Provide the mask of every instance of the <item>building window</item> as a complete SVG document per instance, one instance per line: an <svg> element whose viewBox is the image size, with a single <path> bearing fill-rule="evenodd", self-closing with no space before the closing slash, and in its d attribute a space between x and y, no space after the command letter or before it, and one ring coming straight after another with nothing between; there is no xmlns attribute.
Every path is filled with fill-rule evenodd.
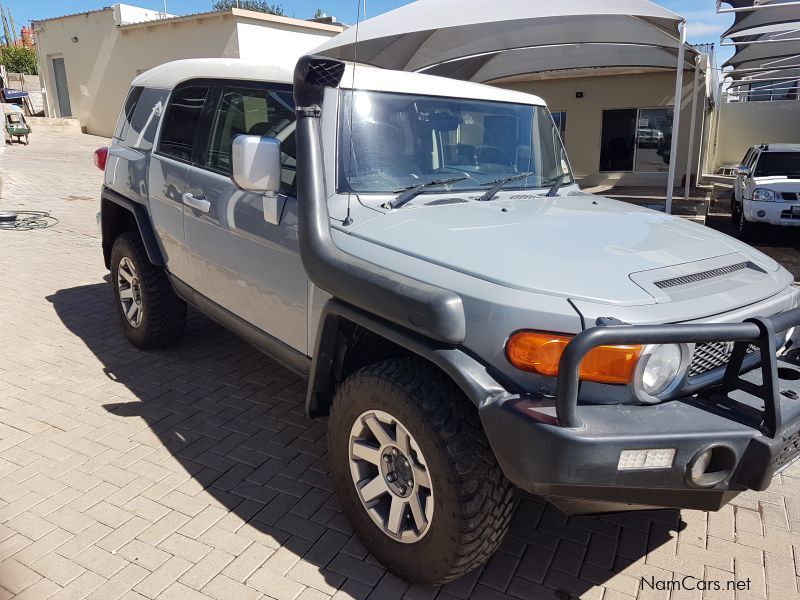
<svg viewBox="0 0 800 600"><path fill-rule="evenodd" d="M551 113L554 121L560 133L562 140L566 139L565 138L567 122L567 115L566 111L553 111Z"/></svg>
<svg viewBox="0 0 800 600"><path fill-rule="evenodd" d="M669 108L603 110L601 144L600 171L666 172L669 168L673 109Z"/></svg>
<svg viewBox="0 0 800 600"><path fill-rule="evenodd" d="M749 87L749 92L745 98L749 101L764 101L787 100L798 100L798 81L767 81L760 83L752 83Z"/></svg>
<svg viewBox="0 0 800 600"><path fill-rule="evenodd" d="M640 172L665 172L669 170L670 150L671 145L673 108L657 108L655 109L642 109L638 110L637 131L637 139L635 157L634 170Z"/></svg>

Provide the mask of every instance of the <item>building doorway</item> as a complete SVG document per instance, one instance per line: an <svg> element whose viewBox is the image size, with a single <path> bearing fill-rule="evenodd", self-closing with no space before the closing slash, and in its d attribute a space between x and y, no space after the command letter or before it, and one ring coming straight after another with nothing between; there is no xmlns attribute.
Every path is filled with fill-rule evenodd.
<svg viewBox="0 0 800 600"><path fill-rule="evenodd" d="M618 109L616 110L604 110L602 114L602 123L600 171L633 171L634 159L637 131L637 109Z"/></svg>
<svg viewBox="0 0 800 600"><path fill-rule="evenodd" d="M63 57L53 57L51 61L59 116L64 117L72 116L65 65Z"/></svg>

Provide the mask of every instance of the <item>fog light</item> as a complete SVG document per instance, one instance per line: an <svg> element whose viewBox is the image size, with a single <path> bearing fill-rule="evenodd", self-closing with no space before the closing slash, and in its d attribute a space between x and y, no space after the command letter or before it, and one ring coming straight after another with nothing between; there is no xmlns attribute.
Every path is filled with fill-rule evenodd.
<svg viewBox="0 0 800 600"><path fill-rule="evenodd" d="M766 211L762 210L760 210L757 212L757 216L760 218L762 218L766 216Z"/></svg>
<svg viewBox="0 0 800 600"><path fill-rule="evenodd" d="M671 468L676 451L674 448L658 449L626 450L621 451L618 463L618 470L654 469Z"/></svg>
<svg viewBox="0 0 800 600"><path fill-rule="evenodd" d="M736 464L736 454L730 447L722 445L715 445L706 448L695 455L689 463L687 471L687 477L690 483L698 487L705 488L714 487L729 477Z"/></svg>

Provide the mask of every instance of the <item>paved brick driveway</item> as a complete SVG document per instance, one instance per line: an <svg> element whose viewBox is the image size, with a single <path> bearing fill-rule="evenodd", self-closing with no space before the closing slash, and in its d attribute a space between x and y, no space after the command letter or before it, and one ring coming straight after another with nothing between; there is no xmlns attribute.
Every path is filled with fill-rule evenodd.
<svg viewBox="0 0 800 600"><path fill-rule="evenodd" d="M94 223L100 175L90 164L90 152L102 139L35 134L30 147L10 147L0 164L5 179L0 208L50 210L61 222L49 230L0 234L0 599L135 598L246 600L260 598L318 600L330 598L562 598L734 598L733 592L639 590L641 577L664 581L690 576L702 580L749 582L749 594L739 593L736 598L797 598L797 562L800 557L800 467L791 468L764 494L744 494L720 513L664 511L593 518L567 518L535 499L523 499L506 544L486 568L442 588L409 587L373 561L353 536L332 495L325 459L325 423L307 420L302 414L303 382L204 318L193 313L184 341L167 351L141 353L129 345L118 331Z"/></svg>

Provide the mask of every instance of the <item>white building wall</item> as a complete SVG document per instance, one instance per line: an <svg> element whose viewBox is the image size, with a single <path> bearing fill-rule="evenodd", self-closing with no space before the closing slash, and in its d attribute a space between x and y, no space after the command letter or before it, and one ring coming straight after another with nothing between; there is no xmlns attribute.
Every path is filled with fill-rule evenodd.
<svg viewBox="0 0 800 600"><path fill-rule="evenodd" d="M763 143L800 143L800 101L790 100L786 101L754 102L722 102L719 106L717 117L718 121L714 166L716 171L721 165L739 163L750 146Z"/></svg>
<svg viewBox="0 0 800 600"><path fill-rule="evenodd" d="M286 18L269 16L238 10L165 19L156 11L120 4L107 9L58 18L35 23L40 77L47 91L48 116L60 116L56 97L52 63L53 57L64 58L72 116L78 116L87 133L111 137L123 102L133 78L150 68L170 61L187 58L239 58L258 59L278 52L291 62L339 32L338 28Z"/></svg>
<svg viewBox="0 0 800 600"><path fill-rule="evenodd" d="M237 24L239 54L240 58L256 60L278 52L289 60L295 60L323 43L327 39L337 33L322 30L318 32L300 31L296 28L274 25L266 32L263 23L241 18Z"/></svg>

